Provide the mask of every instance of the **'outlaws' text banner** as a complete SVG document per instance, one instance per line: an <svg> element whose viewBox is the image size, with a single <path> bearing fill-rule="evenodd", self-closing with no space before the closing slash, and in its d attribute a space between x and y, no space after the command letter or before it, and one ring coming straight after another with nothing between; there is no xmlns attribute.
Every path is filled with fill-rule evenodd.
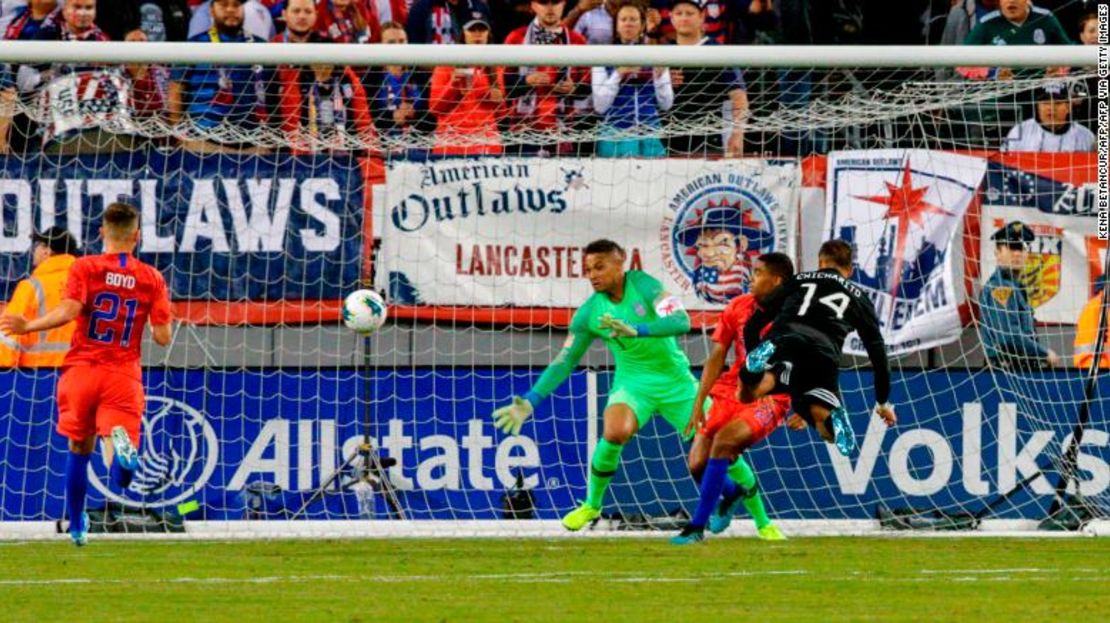
<svg viewBox="0 0 1110 623"><path fill-rule="evenodd" d="M717 309L735 295L747 292L752 260L763 252L782 251L793 254L796 211L797 164L760 161L711 162L691 160L489 159L395 164L387 172L381 249L377 273L379 285L389 290L394 303L483 306L576 307L593 292L583 276L582 249L592 240L609 237L629 252L629 267L644 270L662 280L667 290L681 295L690 309Z"/></svg>
<svg viewBox="0 0 1110 623"><path fill-rule="evenodd" d="M153 150L107 156L0 158L0 298L7 299L19 280L27 276L31 265L32 232L58 225L70 230L87 254L100 252L99 232L100 216L106 206L117 200L131 202L140 209L142 226L139 256L162 270L175 300L256 301L338 299L357 285L362 269L363 247L364 182L358 160L345 156L312 157L166 154Z"/></svg>

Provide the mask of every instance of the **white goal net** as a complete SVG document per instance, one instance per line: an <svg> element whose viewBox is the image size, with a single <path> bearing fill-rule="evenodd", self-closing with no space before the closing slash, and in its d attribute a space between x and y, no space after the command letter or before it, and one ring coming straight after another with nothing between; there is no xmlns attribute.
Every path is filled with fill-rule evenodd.
<svg viewBox="0 0 1110 623"><path fill-rule="evenodd" d="M694 328L679 341L698 375L723 303L747 291L752 261L765 252L787 252L800 270L815 268L817 247L830 237L847 240L856 252L854 279L874 301L890 352L897 426L887 429L871 415L874 374L850 337L839 382L861 449L846 459L810 431L778 430L746 454L775 520L856 520L855 527L914 523L972 526L983 517L1039 522L1059 505L1096 515L1110 503L1110 384L1090 365L1106 320L1097 300L1105 275L1107 240L1098 231L1096 127L1093 57L1078 50L1017 61L1012 80L968 80L984 56L938 61L926 50L901 65L855 47L816 68L805 49L779 48L777 60L729 48L728 64L676 48L612 49L614 61L601 66L550 48L457 46L459 54L390 46L306 46L301 54L254 46L219 46L221 57L182 62L189 46L166 44L139 59L84 54L91 49L126 55L128 45L63 43L36 61L6 43L0 106L0 297L24 315L42 314L36 299L17 298L24 279L51 283L35 254L43 231L65 228L85 253L99 253L100 213L115 200L133 203L143 214L139 257L163 271L173 297L177 333L167 349L144 341L146 401L140 471L128 490L117 489L94 459L90 503L108 529L256 519L247 532L308 520L374 520L351 530L388 531L394 519L416 519L455 534L484 525L521 535L560 517L581 501L613 374L611 357L598 342L515 437L494 429L491 412L525 392L564 346L571 316L593 291L583 275L582 248L593 239L610 238L629 250L629 269L644 270L682 298ZM63 520L66 441L55 432L58 336L3 337L8 367L0 372L0 524ZM670 525L696 504L697 486L686 470L687 443L657 416L624 449L598 527L620 529ZM390 304L386 327L364 339L340 325L340 300L359 287L377 288ZM84 61L55 62L68 45L81 45Z"/></svg>

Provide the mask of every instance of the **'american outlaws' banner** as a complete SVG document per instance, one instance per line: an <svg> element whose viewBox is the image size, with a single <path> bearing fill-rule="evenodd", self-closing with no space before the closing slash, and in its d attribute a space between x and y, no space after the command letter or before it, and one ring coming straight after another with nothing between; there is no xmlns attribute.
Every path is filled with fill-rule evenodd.
<svg viewBox="0 0 1110 623"><path fill-rule="evenodd" d="M752 260L761 253L773 251L793 252L796 212L797 168L794 162L736 161L557 159L484 159L395 164L387 171L382 240L377 274L380 286L389 288L394 303L486 306L575 307L593 292L583 276L582 249L591 240L609 237L629 250L629 267L644 270L662 280L669 290L682 296L690 309L717 309L735 295L747 292Z"/></svg>
<svg viewBox="0 0 1110 623"><path fill-rule="evenodd" d="M825 237L849 240L856 252L853 278L872 298L889 352L895 355L940 345L959 339L961 328L953 272L953 239L985 173L985 159L925 150L876 150L837 152L829 156ZM846 340L845 352L863 355L863 347L855 333Z"/></svg>

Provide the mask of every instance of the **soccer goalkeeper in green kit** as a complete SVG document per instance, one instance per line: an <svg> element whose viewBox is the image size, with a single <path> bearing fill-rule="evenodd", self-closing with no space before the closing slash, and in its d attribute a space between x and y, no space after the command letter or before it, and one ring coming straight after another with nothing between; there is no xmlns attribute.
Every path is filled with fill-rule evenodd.
<svg viewBox="0 0 1110 623"><path fill-rule="evenodd" d="M617 243L607 240L596 240L585 248L585 273L595 292L576 312L571 323L568 343L525 396L515 396L511 405L495 410L493 416L497 427L507 433L516 434L541 401L565 381L595 339L603 339L616 360L615 376L604 414L604 431L591 458L586 498L579 507L563 517L562 523L568 530L579 531L599 516L605 492L618 467L622 448L657 412L682 436L692 413L698 385L690 370L690 363L674 337L690 330L690 320L679 299L664 291L659 281L642 272L624 270L625 252ZM753 490L756 476L741 456L729 467L725 493L735 492L736 485Z"/></svg>

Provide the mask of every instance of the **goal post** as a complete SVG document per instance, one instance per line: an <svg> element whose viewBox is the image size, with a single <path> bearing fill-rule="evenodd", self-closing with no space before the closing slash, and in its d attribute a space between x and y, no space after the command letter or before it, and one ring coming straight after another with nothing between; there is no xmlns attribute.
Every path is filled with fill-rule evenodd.
<svg viewBox="0 0 1110 623"><path fill-rule="evenodd" d="M583 276L582 249L590 240L609 237L626 247L630 269L646 271L683 300L693 326L679 341L698 375L724 302L747 291L753 259L766 252L787 252L800 269L813 269L822 240L845 238L856 252L853 278L874 302L890 351L898 425L888 430L872 417L873 375L856 339L845 343L840 392L858 433L859 453L846 459L811 433L778 430L747 454L772 517L796 533L858 533L905 525L1030 530L1060 505L1097 515L1110 504L1110 382L1096 365L1103 353L1107 243L1098 233L1098 172L1095 46L806 47L389 45L0 42L0 167L0 296L21 313L15 289L30 287L35 233L61 226L89 253L99 251L99 215L115 199L134 203L143 214L139 255L166 275L178 321L170 347L144 342L146 405L139 474L128 490L117 490L94 460L90 506L107 525L185 530L198 536L407 535L553 535L559 518L580 501L614 374L611 356L597 343L515 437L495 430L490 413L527 390L566 344L571 317L593 291ZM19 359L51 347L42 337L3 343L9 358L0 382L0 537L25 538L64 515L65 441L53 431L57 369ZM613 533L671 526L697 501L680 436L656 416L627 444L595 532ZM341 327L341 299L362 286L378 289L390 304L387 325L365 340ZM1001 68L1011 79L979 80L970 68ZM1015 349L1045 349L1014 360ZM743 518L733 532L753 532Z"/></svg>

